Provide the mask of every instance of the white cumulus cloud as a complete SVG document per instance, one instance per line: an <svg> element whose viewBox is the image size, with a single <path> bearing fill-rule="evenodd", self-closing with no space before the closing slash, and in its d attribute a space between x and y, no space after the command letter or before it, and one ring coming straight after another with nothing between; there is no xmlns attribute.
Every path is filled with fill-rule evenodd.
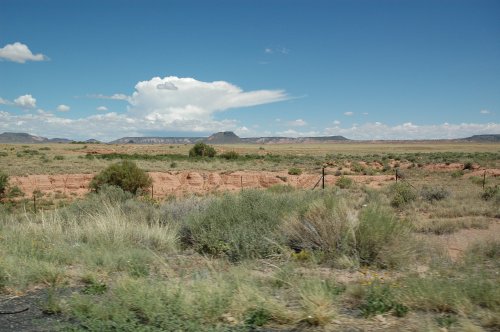
<svg viewBox="0 0 500 332"><path fill-rule="evenodd" d="M17 106L24 108L35 108L36 106L36 98L34 98L31 94L28 94L20 96L14 100L14 104Z"/></svg>
<svg viewBox="0 0 500 332"><path fill-rule="evenodd" d="M8 44L2 48L0 48L0 61L2 59L19 63L24 63L27 61L43 61L49 59L45 55L41 54L33 54L27 45L23 44L19 42L16 42L12 44Z"/></svg>
<svg viewBox="0 0 500 332"><path fill-rule="evenodd" d="M177 121L210 121L214 113L231 109L265 104L285 100L289 98L283 90L259 90L246 92L233 84L223 81L205 82L190 78L181 78L172 76L161 78L156 76L150 80L137 83L135 87L135 91L128 100L130 104L129 110L135 117L140 116L151 122L168 124ZM176 86L176 90L160 88L157 86L168 87Z"/></svg>
<svg viewBox="0 0 500 332"><path fill-rule="evenodd" d="M288 99L287 94L281 90L266 90L246 91L226 81L204 82L189 78L168 77L162 78L156 77L150 80L138 82L135 87L135 92L130 96L123 94L116 94L109 96L100 94L87 96L93 98L123 100L128 102L127 112L121 113L110 112L77 119L70 119L44 112L40 112L33 114L15 115L7 112L0 112L0 128L15 131L31 132L50 137L65 137L80 139L92 137L103 140L110 140L125 136L145 136L162 132L179 132L198 133L202 135L220 131L235 131L241 133L250 134L248 128L242 125L238 121L229 119L218 120L214 119L214 114L234 108L238 108L264 104ZM16 99L17 106L35 107L37 101L29 95ZM158 85L165 87L177 86L177 89L158 89ZM104 105L96 108L104 113L108 110ZM31 103L28 97L32 98Z"/></svg>
<svg viewBox="0 0 500 332"><path fill-rule="evenodd" d="M100 99L121 100L128 100L129 96L119 93L117 93L112 95L94 94L89 95L86 97Z"/></svg>
<svg viewBox="0 0 500 332"><path fill-rule="evenodd" d="M171 82L167 82L169 81L165 82L164 82L157 85L157 89L170 90L178 90L177 86L176 86Z"/></svg>
<svg viewBox="0 0 500 332"><path fill-rule="evenodd" d="M490 114L490 111L485 109L484 109L479 112L482 114Z"/></svg>
<svg viewBox="0 0 500 332"><path fill-rule="evenodd" d="M10 105L11 103L11 102L7 100L0 97L0 105Z"/></svg>
<svg viewBox="0 0 500 332"><path fill-rule="evenodd" d="M350 116L354 115L354 112L348 111L349 112L344 112L345 117L346 116Z"/></svg>
<svg viewBox="0 0 500 332"><path fill-rule="evenodd" d="M68 112L70 109L70 107L66 105L62 104L57 106L57 111L62 112Z"/></svg>
<svg viewBox="0 0 500 332"><path fill-rule="evenodd" d="M379 122L367 123L359 125L354 125L349 128L342 128L337 126L324 129L324 135L342 135L350 139L367 140L381 139L388 140L441 139L449 139L462 138L479 134L500 134L500 123L471 123L449 124L451 123L419 125L409 122L392 126Z"/></svg>
<svg viewBox="0 0 500 332"><path fill-rule="evenodd" d="M105 106L100 106L95 109L98 111L104 112L109 110L108 109L106 106Z"/></svg>
<svg viewBox="0 0 500 332"><path fill-rule="evenodd" d="M287 122L288 125L290 126L297 127L306 126L307 124L307 122L302 119L299 119L295 120Z"/></svg>

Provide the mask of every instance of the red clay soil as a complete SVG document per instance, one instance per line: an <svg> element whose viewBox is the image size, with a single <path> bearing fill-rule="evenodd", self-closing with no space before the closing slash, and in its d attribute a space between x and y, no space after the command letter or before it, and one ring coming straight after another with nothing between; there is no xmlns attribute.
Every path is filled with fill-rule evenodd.
<svg viewBox="0 0 500 332"><path fill-rule="evenodd" d="M318 174L289 175L285 172L258 172L242 171L227 173L221 172L178 171L180 172L149 172L153 180L153 193L155 197L163 197L169 195L180 195L190 193L197 193L202 194L215 191L235 191L244 188L266 188L276 185L289 185L301 188L313 188L320 178ZM71 174L43 175L16 176L10 176L10 185L17 186L30 198L35 190L39 190L43 193L51 193L56 192L67 195L82 196L89 191L89 183L95 174ZM349 177L358 183L365 184L371 187L377 188L389 183L395 178L391 175L377 175L373 176L363 175L354 175ZM338 176L326 175L325 184L331 187L338 180Z"/></svg>

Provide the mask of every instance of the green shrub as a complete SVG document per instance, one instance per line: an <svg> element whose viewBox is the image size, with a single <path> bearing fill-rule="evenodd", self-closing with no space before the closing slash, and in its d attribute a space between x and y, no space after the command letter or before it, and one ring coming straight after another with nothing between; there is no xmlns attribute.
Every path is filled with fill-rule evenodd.
<svg viewBox="0 0 500 332"><path fill-rule="evenodd" d="M8 175L0 171L0 197L3 197L6 192L8 184L9 177L8 176Z"/></svg>
<svg viewBox="0 0 500 332"><path fill-rule="evenodd" d="M189 151L189 157L208 157L212 158L216 155L216 151L213 147L202 142L197 142Z"/></svg>
<svg viewBox="0 0 500 332"><path fill-rule="evenodd" d="M253 330L254 328L258 326L262 326L268 322L272 317L271 313L265 309L263 308L255 308L257 309L252 309L247 312L245 320L245 325L249 328Z"/></svg>
<svg viewBox="0 0 500 332"><path fill-rule="evenodd" d="M334 259L338 256L345 255L352 256L353 252L352 244L355 242L353 237L356 224L356 220L353 216L353 211L348 206L346 201L333 194L328 194L308 204L307 210L288 217L281 227L281 231L286 237L289 246L296 250L313 250L320 251L324 254L326 259Z"/></svg>
<svg viewBox="0 0 500 332"><path fill-rule="evenodd" d="M469 161L468 161L464 163L463 170L472 170L473 168L473 162Z"/></svg>
<svg viewBox="0 0 500 332"><path fill-rule="evenodd" d="M477 176L470 176L469 179L473 184L478 185L483 185L483 181L484 181L483 177Z"/></svg>
<svg viewBox="0 0 500 332"><path fill-rule="evenodd" d="M481 198L486 201L490 200L496 197L497 202L500 198L500 190L498 186L494 186L496 187L486 187L484 191L481 195Z"/></svg>
<svg viewBox="0 0 500 332"><path fill-rule="evenodd" d="M8 199L9 198L24 197L25 195L25 193L17 186L15 186L10 188L7 194Z"/></svg>
<svg viewBox="0 0 500 332"><path fill-rule="evenodd" d="M394 295L389 285L380 284L376 282L370 285L367 292L365 297L360 307L363 316L368 317L373 316L379 314L383 314L392 311L393 314L398 317L402 317L406 315L409 310L409 308L400 303L396 302Z"/></svg>
<svg viewBox="0 0 500 332"><path fill-rule="evenodd" d="M60 155L56 155L55 157L54 155L54 160L64 160L64 156Z"/></svg>
<svg viewBox="0 0 500 332"><path fill-rule="evenodd" d="M357 162L353 162L351 166L352 171L358 173L362 173L365 169L366 168L362 166L362 165Z"/></svg>
<svg viewBox="0 0 500 332"><path fill-rule="evenodd" d="M397 183L393 185L392 184L391 188L392 196L391 205L394 207L399 208L417 199L417 195L414 189L409 185L405 183Z"/></svg>
<svg viewBox="0 0 500 332"><path fill-rule="evenodd" d="M336 182L336 186L340 187L342 189L346 189L352 187L353 183L353 181L351 178L343 176L341 176Z"/></svg>
<svg viewBox="0 0 500 332"><path fill-rule="evenodd" d="M430 202L442 200L450 196L450 192L446 189L442 187L432 187L424 186L421 190L420 194L422 198Z"/></svg>
<svg viewBox="0 0 500 332"><path fill-rule="evenodd" d="M451 174L451 177L454 178L458 178L463 176L464 174L463 170L455 170L457 171L453 171Z"/></svg>
<svg viewBox="0 0 500 332"><path fill-rule="evenodd" d="M0 157L4 157L8 156L8 153L6 152L0 151Z"/></svg>
<svg viewBox="0 0 500 332"><path fill-rule="evenodd" d="M302 170L299 168L291 167L293 168L289 168L288 173L290 175L298 175L302 174Z"/></svg>
<svg viewBox="0 0 500 332"><path fill-rule="evenodd" d="M360 211L359 220L359 224L355 232L355 236L356 240L355 247L361 263L368 265L377 265L384 268L391 267L404 264L415 254L412 252L411 231L410 225L406 222L398 219L388 210L383 208L377 204L372 204Z"/></svg>
<svg viewBox="0 0 500 332"><path fill-rule="evenodd" d="M111 185L119 187L126 191L136 194L141 189L146 190L152 185L152 180L147 173L142 170L133 162L126 160L112 165L107 168L94 177L90 183L90 188L97 191L104 185Z"/></svg>
<svg viewBox="0 0 500 332"><path fill-rule="evenodd" d="M220 157L229 160L234 160L239 158L239 154L237 152L233 151L229 151L220 155Z"/></svg>
<svg viewBox="0 0 500 332"><path fill-rule="evenodd" d="M272 244L274 234L284 213L296 204L287 199L287 195L274 194L269 192L253 190L246 190L237 195L226 194L219 198L213 199L204 210L191 216L188 220L181 234L181 240L185 245L192 246L199 252L217 256L225 256L234 261L250 258L268 257L279 251L278 247Z"/></svg>

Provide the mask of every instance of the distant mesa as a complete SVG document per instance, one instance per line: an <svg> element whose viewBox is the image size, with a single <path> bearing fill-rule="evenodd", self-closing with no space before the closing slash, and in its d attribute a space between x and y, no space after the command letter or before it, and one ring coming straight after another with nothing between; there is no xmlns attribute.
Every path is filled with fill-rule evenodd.
<svg viewBox="0 0 500 332"><path fill-rule="evenodd" d="M28 134L29 133L21 133L5 132L1 134L0 135L0 143L28 143L26 144L35 143L48 143L49 141L47 138Z"/></svg>
<svg viewBox="0 0 500 332"><path fill-rule="evenodd" d="M241 138L231 131L224 131L215 133L208 137L125 137L109 142L111 144L193 144L197 142L205 142L209 144L236 144L240 143L255 144L280 144L311 143L354 142L342 136L301 137L259 137ZM26 133L21 133L5 132L0 135L0 143L21 143L25 144L44 143L74 143L95 144L104 143L95 139L91 139L84 141L79 141L63 138L55 138L51 139ZM432 141L479 142L491 142L496 143L500 142L500 134L485 134L481 135L474 135L466 138L458 139L448 139L434 140ZM391 140L385 142L398 142L398 140Z"/></svg>
<svg viewBox="0 0 500 332"><path fill-rule="evenodd" d="M110 142L110 144L193 144L197 142L204 142L210 144L236 144L240 143L259 144L276 144L299 143L319 143L341 141L349 141L348 139L342 136L310 137L301 137L297 138L285 137L263 137L241 138L232 131L225 131L223 132L218 132L208 137L125 137Z"/></svg>
<svg viewBox="0 0 500 332"><path fill-rule="evenodd" d="M201 137L125 137L109 142L111 144L191 144L204 139Z"/></svg>
<svg viewBox="0 0 500 332"><path fill-rule="evenodd" d="M500 134L486 134L482 135L474 135L470 137L464 138L463 140L475 142L500 142Z"/></svg>
<svg viewBox="0 0 500 332"><path fill-rule="evenodd" d="M49 139L44 137L33 135L26 133L21 133L5 132L0 135L0 143L20 143L25 144L48 143L74 143L78 141L64 138L55 138ZM80 143L87 143L91 144L96 143L102 143L95 139L90 139L83 142L77 142Z"/></svg>
<svg viewBox="0 0 500 332"><path fill-rule="evenodd" d="M213 134L204 140L206 143L215 144L234 144L241 143L241 138L231 131L223 131L225 132L220 132Z"/></svg>

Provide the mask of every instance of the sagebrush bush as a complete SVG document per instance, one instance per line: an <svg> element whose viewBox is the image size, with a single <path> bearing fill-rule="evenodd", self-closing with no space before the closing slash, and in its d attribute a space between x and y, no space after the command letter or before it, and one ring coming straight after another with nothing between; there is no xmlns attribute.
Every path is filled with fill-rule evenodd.
<svg viewBox="0 0 500 332"><path fill-rule="evenodd" d="M337 186L342 189L347 189L351 187L352 187L353 183L354 183L352 179L348 177L342 176L336 180L336 186Z"/></svg>
<svg viewBox="0 0 500 332"><path fill-rule="evenodd" d="M306 211L297 213L286 220L281 227L282 232L287 238L288 244L296 250L318 250L325 254L327 259L332 259L343 254L346 255L353 255L354 232L357 222L354 211L348 207L347 202L331 194L325 196L310 203Z"/></svg>
<svg viewBox="0 0 500 332"><path fill-rule="evenodd" d="M298 175L302 174L302 170L299 168L293 167L288 169L288 174L291 175Z"/></svg>
<svg viewBox="0 0 500 332"><path fill-rule="evenodd" d="M430 202L442 200L450 196L450 192L446 189L442 187L433 187L425 186L421 189L420 193L421 197L425 200L426 200Z"/></svg>
<svg viewBox="0 0 500 332"><path fill-rule="evenodd" d="M292 200L286 195L254 190L246 190L237 195L226 194L211 201L204 211L192 215L186 223L181 239L186 245L192 245L198 252L218 256L225 256L234 261L250 258L268 257L278 252L279 248L273 242L275 238L275 232L284 214L296 205L296 201Z"/></svg>
<svg viewBox="0 0 500 332"><path fill-rule="evenodd" d="M216 153L216 151L213 147L202 142L197 142L189 151L189 157L211 157L209 158L215 157Z"/></svg>
<svg viewBox="0 0 500 332"><path fill-rule="evenodd" d="M494 187L486 187L484 191L481 195L481 198L486 201L496 198L496 202L500 200L500 188L496 186Z"/></svg>
<svg viewBox="0 0 500 332"><path fill-rule="evenodd" d="M392 194L391 205L397 208L402 207L407 204L411 202L416 200L417 195L414 189L409 185L405 183L395 183L389 188Z"/></svg>
<svg viewBox="0 0 500 332"><path fill-rule="evenodd" d="M382 267L394 267L408 263L409 259L414 256L413 248L413 244L411 240L411 229L409 223L403 220L397 218L387 209L377 204L370 204L359 213L359 223L355 233L356 242L355 243L356 250L361 263L368 265L376 265Z"/></svg>
<svg viewBox="0 0 500 332"><path fill-rule="evenodd" d="M152 180L148 174L141 169L132 161L124 160L124 161L111 165L94 177L90 183L90 188L97 191L104 185L111 185L119 187L125 191L135 194L140 190L145 190L149 189L152 183Z"/></svg>
<svg viewBox="0 0 500 332"><path fill-rule="evenodd" d="M8 182L9 178L7 174L6 174L1 171L0 172L0 198L3 197L6 192L8 184Z"/></svg>
<svg viewBox="0 0 500 332"><path fill-rule="evenodd" d="M473 163L472 161L468 161L464 163L463 170L472 170L473 168Z"/></svg>
<svg viewBox="0 0 500 332"><path fill-rule="evenodd" d="M227 151L229 152L225 152L219 155L222 158L229 160L235 160L239 158L239 154L237 152L233 151Z"/></svg>

